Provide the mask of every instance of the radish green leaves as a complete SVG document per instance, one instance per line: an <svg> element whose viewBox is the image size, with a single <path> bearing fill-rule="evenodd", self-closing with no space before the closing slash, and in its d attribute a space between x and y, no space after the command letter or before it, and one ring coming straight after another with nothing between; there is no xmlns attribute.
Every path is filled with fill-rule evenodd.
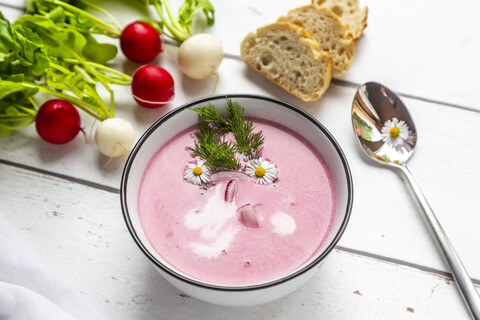
<svg viewBox="0 0 480 320"><path fill-rule="evenodd" d="M43 92L72 103L100 121L114 115L113 94L110 84L130 84L130 77L87 58L85 47L88 53L89 40L81 33L72 28L63 28L47 17L39 15L25 15L16 20L13 26L0 12L0 89L2 93L0 97L0 121L1 133L6 136L11 130L18 129L34 121L37 110L33 97L38 91ZM102 85L110 94L110 104L105 104L97 92L97 85Z"/></svg>

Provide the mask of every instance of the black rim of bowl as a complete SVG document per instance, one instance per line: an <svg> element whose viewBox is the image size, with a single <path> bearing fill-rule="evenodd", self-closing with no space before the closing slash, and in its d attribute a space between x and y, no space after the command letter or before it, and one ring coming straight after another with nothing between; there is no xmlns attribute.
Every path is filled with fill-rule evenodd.
<svg viewBox="0 0 480 320"><path fill-rule="evenodd" d="M327 129L317 120L309 114L295 106L279 100L265 96L248 94L232 94L230 95L217 95L192 101L176 108L166 114L152 125L140 138L133 148L126 162L122 175L120 193L121 206L124 218L128 229L130 233L137 245L141 250L154 265L174 278L195 286L211 290L235 292L256 290L268 288L288 281L308 271L318 265L333 249L339 241L345 230L350 217L353 204L353 183L350 169L346 158L337 141ZM126 187L128 180L130 169L140 148L148 137L163 123L178 113L193 106L206 102L228 99L244 98L262 100L274 103L280 105L298 113L307 119L323 132L330 141L336 150L342 162L347 180L347 186L348 192L345 216L339 230L330 244L317 258L293 273L281 278L268 282L254 285L238 287L232 286L223 286L206 283L190 278L178 273L164 265L159 261L148 251L139 238L135 231L129 216L128 208L126 198Z"/></svg>

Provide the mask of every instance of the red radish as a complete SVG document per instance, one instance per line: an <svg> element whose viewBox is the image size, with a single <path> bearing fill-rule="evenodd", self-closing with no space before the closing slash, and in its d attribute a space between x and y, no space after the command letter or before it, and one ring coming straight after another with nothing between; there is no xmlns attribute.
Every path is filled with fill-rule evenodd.
<svg viewBox="0 0 480 320"><path fill-rule="evenodd" d="M210 175L209 180L211 181L226 180L235 179L242 180L246 180L250 179L250 176L245 173L237 171L229 170L225 170L223 171L219 171Z"/></svg>
<svg viewBox="0 0 480 320"><path fill-rule="evenodd" d="M130 60L135 62L144 63L152 61L162 50L160 35L152 26L144 22L137 21L128 25L124 29L120 37L120 46L125 56Z"/></svg>
<svg viewBox="0 0 480 320"><path fill-rule="evenodd" d="M251 227L257 227L259 226L258 221L255 214L255 210L253 206L251 204L247 204L238 208L238 210L240 217L240 221L245 225Z"/></svg>
<svg viewBox="0 0 480 320"><path fill-rule="evenodd" d="M174 81L169 72L159 66L151 65L144 65L136 70L133 76L131 87L132 87L132 93L135 100L141 105L148 108L157 108L162 106L170 101L174 98Z"/></svg>
<svg viewBox="0 0 480 320"><path fill-rule="evenodd" d="M82 130L80 126L80 117L78 112L74 106L68 102L61 100L51 100L44 103L40 108L36 116L36 129L40 137L47 142L55 144L62 144L70 141L75 138L79 131Z"/></svg>
<svg viewBox="0 0 480 320"><path fill-rule="evenodd" d="M238 182L236 179L232 179L234 180L230 180L227 184L226 187L224 200L227 202L233 202L233 200L235 196L237 190Z"/></svg>

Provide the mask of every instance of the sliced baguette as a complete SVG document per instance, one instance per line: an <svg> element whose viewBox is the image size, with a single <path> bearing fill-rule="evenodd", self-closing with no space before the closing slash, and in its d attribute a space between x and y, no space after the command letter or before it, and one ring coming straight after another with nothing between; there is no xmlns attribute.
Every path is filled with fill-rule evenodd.
<svg viewBox="0 0 480 320"><path fill-rule="evenodd" d="M333 65L332 76L337 77L348 71L353 60L355 51L355 42L349 33L347 35L347 27L341 21L338 16L328 9L314 7L313 5L309 5L290 10L287 15L278 19L281 22L289 22L298 25L308 31L316 40L322 50L327 51L333 60Z"/></svg>
<svg viewBox="0 0 480 320"><path fill-rule="evenodd" d="M356 41L362 35L363 31L367 25L366 21L368 13L368 7L360 8L358 0L312 0L312 4L316 6L328 9L332 11L339 16L339 17L345 24L349 25L349 32Z"/></svg>
<svg viewBox="0 0 480 320"><path fill-rule="evenodd" d="M294 24L282 22L277 22L258 29L248 34L241 43L241 57L251 67L292 94L305 101L313 101L320 98L328 88L330 83L333 63L327 52L322 51L313 37L304 29Z"/></svg>

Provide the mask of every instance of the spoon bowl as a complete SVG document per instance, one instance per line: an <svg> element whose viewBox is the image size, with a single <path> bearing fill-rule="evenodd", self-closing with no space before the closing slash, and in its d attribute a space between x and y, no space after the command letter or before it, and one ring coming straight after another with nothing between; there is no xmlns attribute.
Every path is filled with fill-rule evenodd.
<svg viewBox="0 0 480 320"><path fill-rule="evenodd" d="M443 257L455 280L461 295L473 319L480 320L480 298L468 274L456 252L418 185L407 167L407 162L412 155L417 141L417 132L413 120L406 107L397 95L385 86L374 82L369 82L360 86L357 91L352 106L352 123L354 131L360 144L369 157L376 162L393 168L400 173L410 188L420 209L422 215L434 238Z"/></svg>
<svg viewBox="0 0 480 320"><path fill-rule="evenodd" d="M372 159L383 164L393 166L405 165L409 158L412 156L417 139L417 132L412 119L406 107L399 97L389 89L382 85L374 82L370 82L360 86L356 93L352 108L352 122L355 132L362 147ZM382 134L382 130L387 121L393 121L396 119L402 121L408 137L404 139L399 136L396 138L404 141L397 140L397 146L390 143L386 143L385 136L388 132Z"/></svg>

